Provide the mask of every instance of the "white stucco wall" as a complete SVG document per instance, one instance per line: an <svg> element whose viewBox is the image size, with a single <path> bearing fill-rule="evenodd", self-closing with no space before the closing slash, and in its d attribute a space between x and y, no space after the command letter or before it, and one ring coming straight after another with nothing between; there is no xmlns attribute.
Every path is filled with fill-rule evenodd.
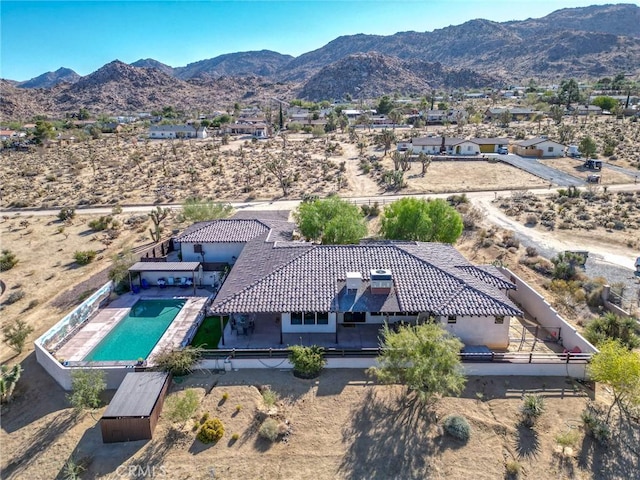
<svg viewBox="0 0 640 480"><path fill-rule="evenodd" d="M204 262L235 263L235 259L237 259L245 245L244 241L235 243L201 243L204 254ZM194 243L183 242L180 245L182 257L182 261L196 261L203 262L202 254L194 252Z"/></svg>
<svg viewBox="0 0 640 480"><path fill-rule="evenodd" d="M328 325L291 325L291 314L287 312L281 314L282 330L283 333L334 333L336 330L336 313L332 312L329 312Z"/></svg>
<svg viewBox="0 0 640 480"><path fill-rule="evenodd" d="M471 345L485 345L491 348L506 348L509 343L509 329L510 317L505 316L503 324L495 324L495 317L470 317L458 316L455 323L448 323L446 317L438 319L442 326L451 333L461 339L464 344Z"/></svg>
<svg viewBox="0 0 640 480"><path fill-rule="evenodd" d="M545 141L535 145L539 149L543 151L543 157L559 157L564 155L564 146L552 141ZM550 147L554 150L551 152L547 151Z"/></svg>
<svg viewBox="0 0 640 480"><path fill-rule="evenodd" d="M471 142L464 142L453 147L453 153L461 155L476 155L480 153L479 145Z"/></svg>

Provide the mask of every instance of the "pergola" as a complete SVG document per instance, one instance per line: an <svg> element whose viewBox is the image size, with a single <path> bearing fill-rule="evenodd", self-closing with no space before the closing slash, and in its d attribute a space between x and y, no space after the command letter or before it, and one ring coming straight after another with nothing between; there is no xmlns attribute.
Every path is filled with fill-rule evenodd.
<svg viewBox="0 0 640 480"><path fill-rule="evenodd" d="M171 276L176 273L191 274L194 295L196 295L197 289L195 278L195 273L200 266L200 262L138 262L128 269L129 277L130 289L133 290L132 273L136 273L140 274L146 272L150 272L166 274L167 276Z"/></svg>

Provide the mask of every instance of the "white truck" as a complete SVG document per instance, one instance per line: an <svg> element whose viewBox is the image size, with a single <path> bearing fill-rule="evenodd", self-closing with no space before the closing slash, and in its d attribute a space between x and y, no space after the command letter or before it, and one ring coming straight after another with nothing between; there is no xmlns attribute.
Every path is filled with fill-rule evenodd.
<svg viewBox="0 0 640 480"><path fill-rule="evenodd" d="M567 149L566 154L567 157L576 158L580 158L581 156L578 146L574 145L569 145Z"/></svg>

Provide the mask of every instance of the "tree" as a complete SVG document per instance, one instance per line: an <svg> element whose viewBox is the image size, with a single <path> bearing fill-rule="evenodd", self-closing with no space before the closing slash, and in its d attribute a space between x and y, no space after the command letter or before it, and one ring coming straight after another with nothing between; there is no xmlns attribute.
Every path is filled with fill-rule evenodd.
<svg viewBox="0 0 640 480"><path fill-rule="evenodd" d="M2 365L0 368L0 403L6 403L10 401L17 383L23 370L20 364L16 364L10 369L7 365Z"/></svg>
<svg viewBox="0 0 640 480"><path fill-rule="evenodd" d="M55 130L52 124L44 120L37 120L33 135L35 140L37 144L42 144L55 136Z"/></svg>
<svg viewBox="0 0 640 480"><path fill-rule="evenodd" d="M377 138L380 144L382 144L384 148L384 152L383 156L386 156L387 152L391 148L391 144L397 140L394 133L392 130L384 129L383 130Z"/></svg>
<svg viewBox="0 0 640 480"><path fill-rule="evenodd" d="M273 174L278 181L285 197L288 195L289 188L291 184L291 175L287 158L283 155L276 159L273 159L267 162L265 165L266 170Z"/></svg>
<svg viewBox="0 0 640 480"><path fill-rule="evenodd" d="M570 104L575 102L579 102L581 98L580 92L578 84L575 79L571 79L567 80L563 80L560 85L560 90L558 96L558 100L560 104L565 105L569 109Z"/></svg>
<svg viewBox="0 0 640 480"><path fill-rule="evenodd" d="M120 253L112 257L112 266L109 272L109 279L113 281L116 287L128 277L128 269L137 262L139 257L129 248L127 248ZM124 289L128 291L128 284Z"/></svg>
<svg viewBox="0 0 640 480"><path fill-rule="evenodd" d="M318 199L311 201L303 201L294 214L299 230L307 240L319 240L324 244L357 244L367 233L367 229L363 214L358 207L343 200L336 196L331 196L325 199Z"/></svg>
<svg viewBox="0 0 640 480"><path fill-rule="evenodd" d="M616 99L608 96L598 96L591 102L595 105L603 109L611 112L619 103Z"/></svg>
<svg viewBox="0 0 640 480"><path fill-rule="evenodd" d="M76 414L80 414L87 409L93 409L99 407L101 403L100 396L102 392L106 389L105 375L104 371L95 369L88 369L84 370L76 370L71 373L72 388L71 393L67 395L67 399L71 404Z"/></svg>
<svg viewBox="0 0 640 480"><path fill-rule="evenodd" d="M156 243L160 241L163 228L162 229L161 223L166 219L170 212L170 208L164 208L164 209L157 205L156 210L152 211L148 214L149 218L151 219L154 226L150 231L151 236L152 240Z"/></svg>
<svg viewBox="0 0 640 480"><path fill-rule="evenodd" d="M443 396L452 394L459 395L464 388L466 381L458 353L463 346L461 341L449 333L440 325L433 323L401 327L396 333L385 324L381 348L381 354L377 359L379 366L369 369L383 383L405 383L410 392L415 392L421 401L429 403Z"/></svg>
<svg viewBox="0 0 640 480"><path fill-rule="evenodd" d="M393 123L393 129L395 130L396 125L400 124L402 122L403 118L403 114L401 110L399 109L393 109L393 110L389 112L388 116L389 118Z"/></svg>
<svg viewBox="0 0 640 480"><path fill-rule="evenodd" d="M385 95L379 100L379 102L377 106L377 112L382 115L385 115L392 111L394 107L393 101L391 100L389 96Z"/></svg>
<svg viewBox="0 0 640 480"><path fill-rule="evenodd" d="M228 204L214 202L210 200L205 200L193 197L191 198L187 198L183 204L181 215L186 221L195 222L199 222L213 220L228 217L234 209Z"/></svg>
<svg viewBox="0 0 640 480"><path fill-rule="evenodd" d="M617 340L629 350L640 347L640 337L635 333L638 329L637 323L634 319L626 317L621 317L611 312L604 313L604 315L589 322L585 329L585 338L590 342L597 347L609 340Z"/></svg>
<svg viewBox="0 0 640 480"><path fill-rule="evenodd" d="M512 115L510 111L508 110L504 110L499 116L498 118L500 125L504 127L508 127L512 119Z"/></svg>
<svg viewBox="0 0 640 480"><path fill-rule="evenodd" d="M537 132L538 136L540 134L541 124L542 120L544 119L544 115L542 113L538 113L534 115L531 121L534 122L536 122L538 125Z"/></svg>
<svg viewBox="0 0 640 480"><path fill-rule="evenodd" d="M595 155L597 147L595 142L590 136L586 136L580 141L579 145L579 149L581 153L587 160Z"/></svg>
<svg viewBox="0 0 640 480"><path fill-rule="evenodd" d="M550 112L549 112L551 117L555 123L557 125L561 124L563 119L564 113L564 108L559 105L554 105L550 107Z"/></svg>
<svg viewBox="0 0 640 480"><path fill-rule="evenodd" d="M30 334L34 331L34 328L26 323L23 319L18 318L12 323L7 324L2 328L3 336L4 336L3 340L9 347L13 349L19 354L23 351L26 340Z"/></svg>
<svg viewBox="0 0 640 480"><path fill-rule="evenodd" d="M591 379L609 386L613 393L614 399L607 413L606 421L608 424L613 407L617 406L622 413L630 405L636 406L640 405L640 356L637 352L631 351L615 340L609 340L599 346L599 352L593 355L588 370Z"/></svg>
<svg viewBox="0 0 640 480"><path fill-rule="evenodd" d="M381 225L381 234L385 239L433 242L455 243L463 231L463 222L460 214L444 200L440 199L432 200L427 200L407 197L396 201L385 207Z"/></svg>

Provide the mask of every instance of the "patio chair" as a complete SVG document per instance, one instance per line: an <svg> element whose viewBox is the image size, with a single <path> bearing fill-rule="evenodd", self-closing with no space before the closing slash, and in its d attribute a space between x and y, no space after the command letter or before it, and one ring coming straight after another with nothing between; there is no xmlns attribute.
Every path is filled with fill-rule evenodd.
<svg viewBox="0 0 640 480"><path fill-rule="evenodd" d="M145 278L142 278L141 281L141 288L144 289L148 289L150 288L150 284L148 282Z"/></svg>
<svg viewBox="0 0 640 480"><path fill-rule="evenodd" d="M159 288L165 288L166 284L167 283L165 278L163 277L159 277L157 281L157 284Z"/></svg>
<svg viewBox="0 0 640 480"><path fill-rule="evenodd" d="M188 286L187 283L187 278L185 277L181 277L180 280L179 286L182 288L186 288Z"/></svg>
<svg viewBox="0 0 640 480"><path fill-rule="evenodd" d="M168 277L167 280L167 285L170 286L175 286L175 282L174 277Z"/></svg>

